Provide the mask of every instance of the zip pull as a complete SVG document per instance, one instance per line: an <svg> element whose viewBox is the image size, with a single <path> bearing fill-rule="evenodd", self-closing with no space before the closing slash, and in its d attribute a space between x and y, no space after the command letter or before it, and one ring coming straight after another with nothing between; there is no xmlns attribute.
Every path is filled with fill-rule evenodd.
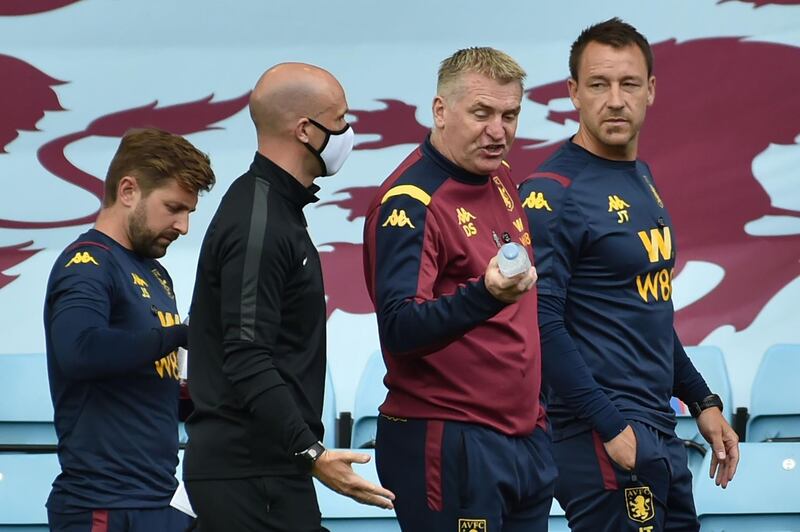
<svg viewBox="0 0 800 532"><path fill-rule="evenodd" d="M492 237L495 244L498 249L502 246L502 242L497 234L493 228L492 231Z"/></svg>

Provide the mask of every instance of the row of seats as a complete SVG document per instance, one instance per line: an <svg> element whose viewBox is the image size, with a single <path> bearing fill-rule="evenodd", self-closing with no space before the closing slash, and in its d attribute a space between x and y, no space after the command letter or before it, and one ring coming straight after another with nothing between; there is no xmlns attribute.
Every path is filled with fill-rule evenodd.
<svg viewBox="0 0 800 532"><path fill-rule="evenodd" d="M695 500L703 532L759 532L800 530L800 442L776 443L741 443L742 460L735 479L723 493L707 476L695 480ZM55 453L0 453L0 532L29 532L46 530L46 510L44 505L50 489L50 483L60 470ZM399 532L394 512L360 505L317 484L317 492L324 525L332 532ZM550 531L556 532L569 530L563 511L555 500L550 515ZM369 464L355 466L359 474L374 482L378 481L373 459ZM706 471L710 464L710 455L704 458L703 467Z"/></svg>
<svg viewBox="0 0 800 532"><path fill-rule="evenodd" d="M55 442L45 356L39 355L0 355L0 531L33 530L47 521L44 506L51 482L60 469L53 448ZM704 530L800 530L784 524L800 518L800 493L796 465L800 458L800 443L742 443L742 463L736 480L724 496L707 477L710 453L703 453L702 438L683 404L676 400L674 404L678 417L678 435L697 445L690 447L690 465L695 475L697 506L702 515ZM751 416L747 429L748 442L775 442L800 437L800 396L795 390L800 368L800 345L777 345L765 353L754 382ZM378 406L383 402L386 392L383 382L385 367L378 352L369 359L358 383L351 436L351 447L368 449L374 445ZM365 507L318 486L319 499L326 526L332 531L399 530L392 513ZM692 361L727 405L732 405L731 389L723 355L717 347L701 346L686 349ZM337 412L330 372L327 379L323 417L326 428L325 444L335 448ZM561 508L555 502L551 512L551 530L568 530ZM377 481L374 463L359 467L362 475Z"/></svg>
<svg viewBox="0 0 800 532"><path fill-rule="evenodd" d="M773 346L766 351L753 382L750 415L746 430L746 440L752 442L770 441L800 437L800 394L796 393L800 381L800 345L781 344ZM380 352L376 352L369 358L358 384L354 405L351 448L368 448L374 445L378 408L385 398L387 390L383 384L385 368ZM725 407L725 417L733 424L733 395L724 355L719 348L712 346L687 347L687 353L695 366L704 377L710 388L722 398ZM672 402L677 418L676 432L682 439L702 445L704 441L686 406L675 397Z"/></svg>
<svg viewBox="0 0 800 532"><path fill-rule="evenodd" d="M53 422L53 410L48 383L46 359L45 354L35 354L14 354L0 355L0 451L9 446L25 446L29 449L53 447L58 443ZM326 421L326 432L324 444L329 447L334 447L335 422L337 413L332 381L329 371L327 375L323 417ZM185 444L188 438L182 422L179 427L179 440Z"/></svg>
<svg viewBox="0 0 800 532"><path fill-rule="evenodd" d="M43 354L0 354L0 445L18 444L29 445L55 445L56 438L52 423L53 415L47 379L46 360ZM800 394L796 393L800 371L800 345L783 344L771 347L764 355L753 384L749 419L746 432L748 441L756 442L800 437ZM378 408L385 398L386 389L383 383L385 368L380 353L376 352L369 359L360 378L355 398L350 446L354 448L368 448L374 445ZM723 354L718 348L711 346L687 347L690 358L714 391L720 395L726 405L732 405L732 390ZM337 411L332 379L328 371L323 412L323 418L326 429L325 444L330 447L335 446ZM673 403L677 416L677 434L685 440L703 442L695 423L682 403L674 398ZM726 408L726 414L730 422L734 408ZM181 439L185 442L185 433L181 430Z"/></svg>

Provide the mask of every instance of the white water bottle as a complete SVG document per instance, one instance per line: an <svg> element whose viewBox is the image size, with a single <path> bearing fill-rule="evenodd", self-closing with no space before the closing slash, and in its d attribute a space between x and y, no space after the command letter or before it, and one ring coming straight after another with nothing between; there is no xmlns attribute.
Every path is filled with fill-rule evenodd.
<svg viewBox="0 0 800 532"><path fill-rule="evenodd" d="M497 257L498 266L501 272L506 278L510 278L522 273L528 272L531 266L531 263L526 249L520 243L511 242L503 245L498 252Z"/></svg>

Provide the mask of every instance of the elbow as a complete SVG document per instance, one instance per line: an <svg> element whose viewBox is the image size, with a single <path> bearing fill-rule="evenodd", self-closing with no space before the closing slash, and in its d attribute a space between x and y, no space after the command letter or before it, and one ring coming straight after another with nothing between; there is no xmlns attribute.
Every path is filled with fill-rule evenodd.
<svg viewBox="0 0 800 532"><path fill-rule="evenodd" d="M388 318L380 319L378 325L380 341L383 351L392 356L406 358L420 356L427 354L436 349L423 339L422 331L417 330L413 327L404 327L395 319Z"/></svg>
<svg viewBox="0 0 800 532"><path fill-rule="evenodd" d="M405 337L397 332L399 328L390 323L385 323L392 320L386 320L379 325L379 330L380 342L384 350L394 355L403 355L409 352L414 351L415 347L413 340L408 333Z"/></svg>
<svg viewBox="0 0 800 532"><path fill-rule="evenodd" d="M89 363L86 356L84 356L83 352L78 349L70 352L71 356L60 356L56 355L57 364L63 376L70 380L76 381L81 380L87 380L96 378L102 374L101 370Z"/></svg>
<svg viewBox="0 0 800 532"><path fill-rule="evenodd" d="M398 355L414 350L414 335L408 333L402 322L402 318L404 311L408 304L407 300L396 303L386 304L377 311L378 329L381 344L384 349L390 353Z"/></svg>
<svg viewBox="0 0 800 532"><path fill-rule="evenodd" d="M426 319L426 314L419 309L413 299L405 299L391 304L387 304L377 310L378 329L381 345L384 351L393 356L406 358L423 356L440 349L452 341L453 337L444 337L439 327L431 325L431 323L439 323L435 320Z"/></svg>
<svg viewBox="0 0 800 532"><path fill-rule="evenodd" d="M75 341L65 342L55 342L53 348L56 362L61 372L67 379L74 380L81 380L94 378L99 373L98 368L94 367L91 362L92 358L89 352L92 348L91 342L86 331L73 340Z"/></svg>

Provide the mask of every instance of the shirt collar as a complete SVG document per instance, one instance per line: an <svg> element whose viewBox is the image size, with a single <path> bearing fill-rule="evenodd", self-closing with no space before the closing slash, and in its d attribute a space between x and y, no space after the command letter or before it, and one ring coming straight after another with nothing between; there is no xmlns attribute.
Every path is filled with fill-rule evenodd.
<svg viewBox="0 0 800 532"><path fill-rule="evenodd" d="M432 144L430 140L430 132L422 146L423 153L434 161L439 166L445 170L448 174L456 180L467 184L482 185L488 182L489 175L481 175L472 173L464 169L448 159L437 150Z"/></svg>
<svg viewBox="0 0 800 532"><path fill-rule="evenodd" d="M596 155L583 147L574 142L574 135L566 143L567 149L572 152L577 154L582 157L590 159L596 162L610 167L621 168L636 168L636 161L624 161L607 159Z"/></svg>
<svg viewBox="0 0 800 532"><path fill-rule="evenodd" d="M260 153L256 152L253 163L251 164L250 171L257 177L270 182L280 194L301 209L308 204L316 202L320 199L315 195L320 189L318 185L313 184L307 188L302 185L296 178L269 159Z"/></svg>

